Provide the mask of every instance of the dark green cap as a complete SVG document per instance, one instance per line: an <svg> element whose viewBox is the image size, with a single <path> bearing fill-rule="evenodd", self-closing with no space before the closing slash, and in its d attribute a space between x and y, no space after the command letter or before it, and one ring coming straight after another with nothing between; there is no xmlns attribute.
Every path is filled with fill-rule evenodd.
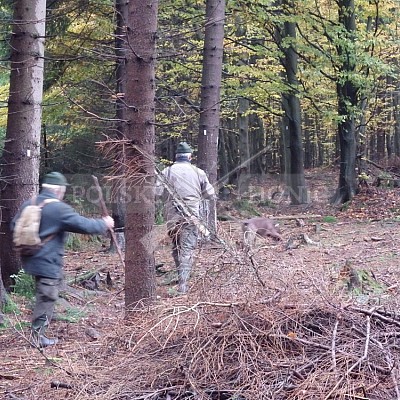
<svg viewBox="0 0 400 400"><path fill-rule="evenodd" d="M177 147L176 154L191 153L193 152L190 146L185 142L180 142Z"/></svg>
<svg viewBox="0 0 400 400"><path fill-rule="evenodd" d="M69 186L67 180L64 175L58 172L53 172L49 173L44 176L43 183L52 185L65 186Z"/></svg>

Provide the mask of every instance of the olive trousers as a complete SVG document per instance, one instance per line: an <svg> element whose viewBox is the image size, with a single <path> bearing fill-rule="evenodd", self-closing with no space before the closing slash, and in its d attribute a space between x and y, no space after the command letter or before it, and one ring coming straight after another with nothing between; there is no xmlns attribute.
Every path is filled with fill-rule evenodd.
<svg viewBox="0 0 400 400"><path fill-rule="evenodd" d="M178 273L178 290L182 293L186 293L188 289L188 282L192 268L194 259L194 253L197 246L198 236L198 229L194 224L187 222L182 222L176 224L173 228L169 230L169 235L172 239L172 253Z"/></svg>
<svg viewBox="0 0 400 400"><path fill-rule="evenodd" d="M33 312L32 319L32 330L44 334L44 331L49 324L52 318L54 312L55 304L58 298L60 286L62 279L54 279L37 276L35 277L36 295L36 301Z"/></svg>

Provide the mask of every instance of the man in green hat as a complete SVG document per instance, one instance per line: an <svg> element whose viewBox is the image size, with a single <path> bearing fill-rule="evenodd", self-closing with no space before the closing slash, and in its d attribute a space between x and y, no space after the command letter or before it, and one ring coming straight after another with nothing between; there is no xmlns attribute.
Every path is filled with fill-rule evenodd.
<svg viewBox="0 0 400 400"><path fill-rule="evenodd" d="M176 193L190 210L193 217L198 218L200 213L200 206L203 199L209 199L215 197L215 191L213 187L210 183L205 172L201 169L191 164L192 154L192 148L185 142L180 142L177 147L175 160L174 164L169 167L165 168L162 172L173 193ZM178 291L182 294L187 292L188 288L188 283L193 263L194 253L197 245L198 235L198 229L194 222L182 214L176 207L175 200L172 195L168 193L165 200L165 205L164 212L167 225L168 233L172 240L172 254L178 273ZM156 194L161 197L166 191L159 179L156 186Z"/></svg>
<svg viewBox="0 0 400 400"><path fill-rule="evenodd" d="M12 231L23 209L34 201L42 206L39 234L43 244L34 255L21 257L24 271L34 276L36 289L36 300L32 317L32 333L34 340L34 344L40 347L47 347L57 343L57 339L49 338L44 334L52 318L55 303L58 298L59 289L63 276L63 267L64 245L66 238L66 232L71 232L87 234L105 234L114 227L114 220L109 216L98 219L91 219L81 216L71 207L62 201L68 184L66 177L58 172L52 172L44 176L42 184L42 189L38 196L25 202L12 221L11 227Z"/></svg>

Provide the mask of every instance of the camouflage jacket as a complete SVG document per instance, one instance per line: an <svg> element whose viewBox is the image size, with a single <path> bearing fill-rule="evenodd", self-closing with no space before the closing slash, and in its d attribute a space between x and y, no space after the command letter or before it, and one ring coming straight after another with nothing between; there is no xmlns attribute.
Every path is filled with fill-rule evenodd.
<svg viewBox="0 0 400 400"><path fill-rule="evenodd" d="M215 197L215 191L213 187L210 183L205 172L199 168L186 161L177 161L172 165L164 169L162 172L169 186L179 199L181 199L190 210L194 216L199 216L201 200L205 199L210 199ZM165 188L161 179L157 178L156 191L157 196L162 196L165 203L165 217L167 222L176 221L183 218L180 211L177 208L173 197Z"/></svg>

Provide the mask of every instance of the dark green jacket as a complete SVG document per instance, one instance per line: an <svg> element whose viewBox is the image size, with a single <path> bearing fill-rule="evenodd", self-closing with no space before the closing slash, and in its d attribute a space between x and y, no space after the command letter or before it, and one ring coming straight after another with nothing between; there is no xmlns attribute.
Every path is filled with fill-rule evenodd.
<svg viewBox="0 0 400 400"><path fill-rule="evenodd" d="M106 234L108 228L102 219L90 219L79 215L72 207L61 201L48 203L43 207L39 235L42 240L51 235L55 235L52 239L45 243L38 253L30 257L22 257L22 261L23 269L28 273L35 276L42 276L48 278L62 278L62 273L64 250L64 245L66 238L66 232L71 232L87 234ZM37 205L45 199L56 198L55 194L48 190L42 190L37 199ZM23 208L30 204L30 200L25 202L11 223L11 229L15 227L15 223Z"/></svg>

